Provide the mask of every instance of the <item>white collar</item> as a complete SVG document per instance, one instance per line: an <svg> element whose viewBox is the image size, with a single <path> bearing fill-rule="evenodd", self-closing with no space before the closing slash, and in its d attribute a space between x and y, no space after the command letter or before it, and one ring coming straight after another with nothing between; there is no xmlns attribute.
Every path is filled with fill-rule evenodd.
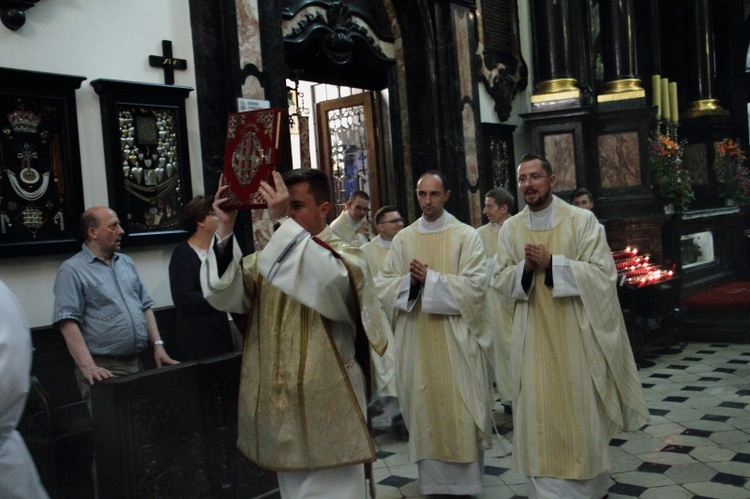
<svg viewBox="0 0 750 499"><path fill-rule="evenodd" d="M375 240L381 247L386 248L390 248L392 241L393 240L387 240L383 239L380 235L378 235Z"/></svg>
<svg viewBox="0 0 750 499"><path fill-rule="evenodd" d="M439 218L432 222L426 221L422 215L419 220L419 225L420 229L424 232L437 232L443 230L447 224L452 215L445 210L444 210L442 215Z"/></svg>

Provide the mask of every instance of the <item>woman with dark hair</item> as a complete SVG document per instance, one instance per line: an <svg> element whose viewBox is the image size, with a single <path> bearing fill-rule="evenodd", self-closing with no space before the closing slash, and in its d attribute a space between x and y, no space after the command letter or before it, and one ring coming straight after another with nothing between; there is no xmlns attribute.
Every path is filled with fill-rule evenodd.
<svg viewBox="0 0 750 499"><path fill-rule="evenodd" d="M229 352L234 349L231 331L227 313L216 310L204 299L199 278L200 267L210 247L218 222L212 208L213 197L197 196L185 205L183 212L183 226L191 235L187 240L179 244L173 252L169 266L169 273L171 293L176 310L176 342L170 351L175 358L183 362Z"/></svg>

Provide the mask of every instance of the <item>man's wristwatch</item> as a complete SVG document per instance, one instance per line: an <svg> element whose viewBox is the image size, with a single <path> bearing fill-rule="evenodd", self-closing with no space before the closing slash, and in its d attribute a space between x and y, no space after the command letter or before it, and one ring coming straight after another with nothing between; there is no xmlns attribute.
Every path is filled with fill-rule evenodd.
<svg viewBox="0 0 750 499"><path fill-rule="evenodd" d="M153 342L153 346L162 345L162 346L166 343L162 340L160 339Z"/></svg>

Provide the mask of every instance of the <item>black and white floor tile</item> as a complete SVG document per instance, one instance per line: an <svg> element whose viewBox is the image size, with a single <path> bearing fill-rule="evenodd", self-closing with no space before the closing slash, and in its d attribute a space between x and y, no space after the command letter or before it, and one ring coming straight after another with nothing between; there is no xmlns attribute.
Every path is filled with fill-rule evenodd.
<svg viewBox="0 0 750 499"><path fill-rule="evenodd" d="M617 435L610 443L612 467L608 499L629 498L677 499L702 498L750 498L750 370L750 345L731 344L689 343L653 354L639 373L652 420L640 431ZM374 419L374 436L379 458L372 466L378 499L413 498L423 497L417 484L417 466L408 459L407 442L397 440L380 416ZM498 402L494 416L498 432L493 448L486 452L482 498L519 498L527 496L525 477L511 470L512 419Z"/></svg>

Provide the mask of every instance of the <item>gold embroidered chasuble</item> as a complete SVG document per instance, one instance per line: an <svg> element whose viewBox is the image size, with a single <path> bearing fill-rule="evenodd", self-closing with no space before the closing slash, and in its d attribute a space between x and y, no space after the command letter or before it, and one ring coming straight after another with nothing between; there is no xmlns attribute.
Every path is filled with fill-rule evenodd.
<svg viewBox="0 0 750 499"><path fill-rule="evenodd" d="M486 266L481 240L475 230L446 213L448 219L442 231L423 232L418 221L396 234L382 270L375 282L379 296L393 327L396 340L396 380L402 412L410 433L409 451L411 460L430 459L453 463L472 463L478 461L479 451L490 447L491 429L491 403L487 354L490 341L484 326L483 307ZM461 313L450 315L423 312L424 289L410 312L397 308L396 303L404 278L408 279L410 261L415 258L428 265L428 269L438 272Z"/></svg>
<svg viewBox="0 0 750 499"><path fill-rule="evenodd" d="M608 445L611 438L620 431L634 431L647 422L649 418L616 292L616 269L608 247L594 215L555 199L557 211L551 229L530 229L528 207L504 223L499 238L499 248L492 284L501 294L502 301L513 315L512 353L514 437L513 469L529 476L582 480L590 479L609 469ZM524 265L524 244L543 244L550 254L567 256L579 296L553 296L553 289L544 284L545 274L541 269L535 272L527 300L510 298L514 286L519 286L517 265ZM564 279L553 268L554 283Z"/></svg>
<svg viewBox="0 0 750 499"><path fill-rule="evenodd" d="M263 467L279 471L310 471L375 461L376 456L363 413L364 377L354 358L355 336L363 327L373 349L382 354L387 346L385 331L389 327L375 295L368 269L359 249L346 245L334 237L328 227L317 237L331 248L318 244L290 218L275 233L264 250L241 259L239 248L234 246L234 260L220 278L216 275L216 259L212 251L203 267L204 293L215 307L230 311L250 314L245 338L238 410L239 427L238 448L248 457Z"/></svg>

